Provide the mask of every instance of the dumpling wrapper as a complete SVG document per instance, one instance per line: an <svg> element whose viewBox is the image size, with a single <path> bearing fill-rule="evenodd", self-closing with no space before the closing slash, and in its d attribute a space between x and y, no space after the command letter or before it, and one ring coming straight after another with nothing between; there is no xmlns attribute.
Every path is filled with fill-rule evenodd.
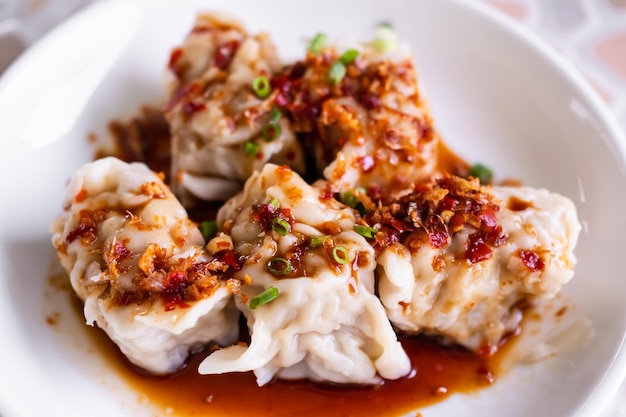
<svg viewBox="0 0 626 417"><path fill-rule="evenodd" d="M255 93L252 86L255 80L262 76L269 80L282 66L268 33L249 35L238 21L224 14L199 14L192 29L182 44L173 50L168 69L169 80L167 87L170 99L165 112L172 134L172 167L173 189L186 205L193 201L192 195L203 200L224 201L239 191L253 172L268 162L288 164L300 172L304 171L303 153L287 121L274 107L275 94L260 98Z"/></svg>
<svg viewBox="0 0 626 417"><path fill-rule="evenodd" d="M238 314L232 302L232 295L221 271L225 267L204 249L204 240L197 226L188 219L186 212L159 176L140 163L127 164L111 156L86 164L75 172L68 186L62 215L51 224L52 239L61 263L69 274L72 287L84 303L84 313L88 325L96 324L104 330L131 362L155 374L174 372L183 364L191 349L212 341L222 344L230 344L236 340ZM196 294L189 300L192 289Z"/></svg>
<svg viewBox="0 0 626 417"><path fill-rule="evenodd" d="M492 248L491 258L473 263L463 258L462 253L467 250L468 236L476 230L468 226L452 236L450 245L440 250L425 243L412 252L402 241L383 249L378 257L379 295L394 326L405 332L436 335L475 351L493 352L503 337L517 329L522 318L521 309L526 305L554 297L573 276L576 259L573 252L581 229L573 202L564 196L541 189L499 186L484 190L492 194L500 207L495 213L502 230L508 237L502 245Z"/></svg>
<svg viewBox="0 0 626 417"><path fill-rule="evenodd" d="M273 378L306 378L316 381L349 384L377 384L382 378L396 379L410 372L410 362L388 320L383 307L374 293L374 253L372 247L353 229L355 219L352 211L331 198L325 198L320 189L311 187L290 169L269 164L247 182L244 191L229 201L218 213L218 222L228 229L238 253L248 257L237 277L246 282L236 299L238 307L246 316L251 336L250 346L231 346L212 353L198 366L201 374L254 371L259 385L264 385ZM291 216L290 231L283 236L270 228L264 229L263 217L254 217L268 210ZM294 260L295 272L283 276L271 274L266 266L274 256ZM278 297L254 309L250 309L250 300L270 287L278 289ZM349 254L349 261L344 265L333 264L327 255L337 245L343 246ZM306 248L300 256L291 256L300 248L310 245L311 237L327 235L326 244L316 248ZM280 208L271 208L273 198L280 201Z"/></svg>
<svg viewBox="0 0 626 417"><path fill-rule="evenodd" d="M410 190L413 184L439 172L439 150L440 142L426 99L418 82L412 52L407 44L389 44L385 49L376 40L372 42L339 41L335 45L329 44L319 53L308 52L305 58L284 69L281 77L275 77L278 91L286 90L276 102L285 103L281 108L290 115L292 129L303 138L305 148L309 150L314 158L319 176L323 176L334 193L363 187L372 198L398 196ZM338 83L330 77L331 67L347 51L359 51L353 63L347 63L345 74ZM388 28L378 29L387 32L397 41L397 35Z"/></svg>

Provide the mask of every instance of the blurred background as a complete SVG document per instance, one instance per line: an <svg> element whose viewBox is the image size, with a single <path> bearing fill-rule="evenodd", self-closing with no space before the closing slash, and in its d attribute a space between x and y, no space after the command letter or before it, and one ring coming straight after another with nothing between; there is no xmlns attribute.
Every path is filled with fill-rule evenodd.
<svg viewBox="0 0 626 417"><path fill-rule="evenodd" d="M626 0L465 0L481 2L523 25L547 41L551 46L579 69L608 105L626 131ZM0 75L30 45L59 23L94 0L0 0ZM621 388L601 417L626 417L626 383Z"/></svg>

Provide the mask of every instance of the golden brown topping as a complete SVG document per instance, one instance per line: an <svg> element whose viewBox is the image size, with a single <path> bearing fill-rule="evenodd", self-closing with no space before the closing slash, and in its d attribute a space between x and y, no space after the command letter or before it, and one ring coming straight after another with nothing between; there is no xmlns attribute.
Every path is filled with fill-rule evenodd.
<svg viewBox="0 0 626 417"><path fill-rule="evenodd" d="M141 193L152 198L156 198L161 199L166 197L165 193L157 182L147 182L142 184L141 189Z"/></svg>
<svg viewBox="0 0 626 417"><path fill-rule="evenodd" d="M481 187L476 179L469 180L449 175L431 182L419 184L413 193L395 200L387 205L381 205L375 210L366 214L365 219L369 225L378 225L379 232L374 236L373 245L380 250L395 242L406 241L412 251L418 250L422 242L430 244L431 247L439 249L449 245L453 234L470 227L476 230L469 237L463 257L473 264L491 258L491 248L501 245L507 238L496 218L495 214L500 208L485 188Z"/></svg>
<svg viewBox="0 0 626 417"><path fill-rule="evenodd" d="M66 243L70 244L79 238L83 245L88 246L94 243L97 238L97 228L99 223L103 221L106 215L106 211L102 210L94 210L94 211L85 209L80 211L78 224L74 229L70 231L66 237Z"/></svg>
<svg viewBox="0 0 626 417"><path fill-rule="evenodd" d="M156 270L161 269L165 267L166 263L167 252L165 248L161 248L158 244L152 243L148 245L145 252L141 256L138 262L138 266L141 271L147 276L153 274Z"/></svg>

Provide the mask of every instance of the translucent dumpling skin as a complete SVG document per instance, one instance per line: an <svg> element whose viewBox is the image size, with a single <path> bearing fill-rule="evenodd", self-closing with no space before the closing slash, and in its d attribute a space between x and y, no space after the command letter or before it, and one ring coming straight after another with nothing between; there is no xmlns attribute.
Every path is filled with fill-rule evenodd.
<svg viewBox="0 0 626 417"><path fill-rule="evenodd" d="M240 191L244 181L256 170L268 162L287 164L301 172L304 168L302 151L286 119L275 107L275 94L270 94L270 79L282 66L268 33L249 35L237 21L227 16L215 14L201 14L183 43L172 51L168 69L169 81L168 85L169 99L165 114L170 125L172 136L172 173L174 192L186 202L192 201L187 197L191 195L202 199L222 201Z"/></svg>
<svg viewBox="0 0 626 417"><path fill-rule="evenodd" d="M140 163L129 164L112 157L86 164L74 174L67 189L63 213L51 226L52 240L62 264L69 274L73 289L84 302L84 314L89 325L98 324L132 362L151 372L159 374L175 371L181 366L192 348L213 341L223 344L232 343L237 336L237 312L232 302L232 292L238 288L236 280L229 278L234 267L223 261L226 252L209 253L204 247L204 240L197 226L188 219L186 212L159 176Z"/></svg>
<svg viewBox="0 0 626 417"><path fill-rule="evenodd" d="M369 221L380 229L373 244L381 249L378 256L379 295L393 324L405 332L431 334L465 346L473 351L492 352L505 335L516 330L522 318L521 309L538 300L552 298L573 276L575 258L573 252L580 229L574 204L563 196L540 189L525 187L480 187L477 182L447 176L417 194L407 196L388 207L379 209L369 215Z"/></svg>
<svg viewBox="0 0 626 417"><path fill-rule="evenodd" d="M231 372L254 371L260 386L274 378L307 378L318 381L339 383L374 384L384 378L395 379L406 375L410 369L410 363L396 336L374 291L374 250L361 235L354 231L355 215L351 210L325 195L323 190L311 187L289 168L269 164L248 181L243 192L227 202L218 214L218 221L231 236L237 253L246 258L237 276L245 283L236 298L238 308L246 315L251 337L249 346L238 345L219 350L207 357L198 369L200 373L207 374ZM258 305L259 299L271 292L272 298Z"/></svg>

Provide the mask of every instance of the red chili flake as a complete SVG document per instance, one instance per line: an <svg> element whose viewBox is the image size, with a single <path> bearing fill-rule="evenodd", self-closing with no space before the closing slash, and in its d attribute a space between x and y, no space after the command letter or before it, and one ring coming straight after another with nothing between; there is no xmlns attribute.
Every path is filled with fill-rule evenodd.
<svg viewBox="0 0 626 417"><path fill-rule="evenodd" d="M66 237L66 241L69 245L79 237L84 245L89 245L95 241L97 236L97 224L91 213L87 210L82 210L79 214L80 218L79 223L74 229L70 231Z"/></svg>
<svg viewBox="0 0 626 417"><path fill-rule="evenodd" d="M320 195L319 196L320 200L329 200L333 198L333 193L330 187L330 185L326 185L328 186L326 187L320 191Z"/></svg>
<svg viewBox="0 0 626 417"><path fill-rule="evenodd" d="M187 116L191 116L197 112L204 110L207 106L203 103L195 103L190 101L183 104L183 111Z"/></svg>
<svg viewBox="0 0 626 417"><path fill-rule="evenodd" d="M428 237L429 243L432 247L437 249L446 246L449 242L449 237L448 233L442 230L438 230L440 231L436 231L428 233Z"/></svg>
<svg viewBox="0 0 626 417"><path fill-rule="evenodd" d="M177 306L183 308L189 307L189 305L184 302L184 295L186 290L189 285L185 271L170 271L167 275L164 282L165 289L163 295L163 299L165 306L165 310L169 311L173 309Z"/></svg>
<svg viewBox="0 0 626 417"><path fill-rule="evenodd" d="M484 236L479 233L474 233L469 236L467 252L465 254L466 259L471 263L477 263L486 260L490 259L492 256L492 250L484 241Z"/></svg>
<svg viewBox="0 0 626 417"><path fill-rule="evenodd" d="M113 255L116 260L120 260L128 258L132 256L132 252L127 248L120 242L118 241L117 240L113 246Z"/></svg>
<svg viewBox="0 0 626 417"><path fill-rule="evenodd" d="M215 256L216 259L232 268L236 271L240 270L242 266L239 258L235 251L231 250L223 250L216 253Z"/></svg>
<svg viewBox="0 0 626 417"><path fill-rule="evenodd" d="M178 75L179 75L177 69L177 64L180 59L183 55L183 51L180 47L172 50L168 64L168 66L172 71Z"/></svg>
<svg viewBox="0 0 626 417"><path fill-rule="evenodd" d="M307 70L307 67L305 63L301 61L299 61L292 65L290 72L289 73L289 79L294 80L302 78L305 74Z"/></svg>
<svg viewBox="0 0 626 417"><path fill-rule="evenodd" d="M378 107L380 106L380 99L378 95L371 93L363 93L365 94L361 94L358 98L359 102L368 110L373 110Z"/></svg>
<svg viewBox="0 0 626 417"><path fill-rule="evenodd" d="M226 69L230 64L239 46L239 42L237 40L233 40L225 43L217 47L214 54L214 61L216 66L221 70Z"/></svg>
<svg viewBox="0 0 626 417"><path fill-rule="evenodd" d="M76 194L74 198L76 202L80 202L79 203L85 200L88 194L86 190L84 188L80 188L82 189Z"/></svg>
<svg viewBox="0 0 626 417"><path fill-rule="evenodd" d="M495 213L492 209L487 209L477 216L481 222L481 225L489 230L494 230L498 228L498 222Z"/></svg>
<svg viewBox="0 0 626 417"><path fill-rule="evenodd" d="M406 223L401 221L394 218L391 218L389 222L390 226L394 229L400 233L410 230Z"/></svg>
<svg viewBox="0 0 626 417"><path fill-rule="evenodd" d="M519 250L518 255L526 267L530 269L531 271L536 272L543 270L545 268L545 264L539 255L535 251L529 250Z"/></svg>
<svg viewBox="0 0 626 417"><path fill-rule="evenodd" d="M451 210L456 207L459 203L459 201L449 196L446 196L439 202L438 209L442 211L447 210Z"/></svg>

